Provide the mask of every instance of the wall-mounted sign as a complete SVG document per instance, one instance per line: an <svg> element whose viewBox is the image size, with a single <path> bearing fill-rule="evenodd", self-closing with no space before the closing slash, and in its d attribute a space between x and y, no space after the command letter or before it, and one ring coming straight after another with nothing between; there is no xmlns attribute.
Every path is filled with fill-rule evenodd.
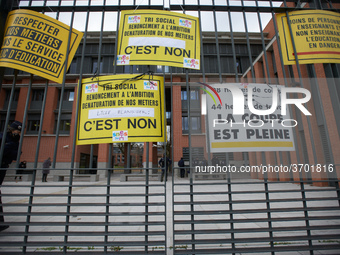
<svg viewBox="0 0 340 255"><path fill-rule="evenodd" d="M128 10L121 12L120 25L118 37L118 48L116 61L117 65L160 65L196 69L200 69L200 38L199 21L197 17L177 13L168 11L152 10Z"/></svg>
<svg viewBox="0 0 340 255"><path fill-rule="evenodd" d="M91 78L83 79L81 83L81 101L79 102L80 112L78 124L77 145L106 143L129 142L160 142L164 141L164 108L163 104L164 88L164 82L163 77L153 75L150 81L148 75L143 76L142 79L134 79L137 75L114 75L110 76L103 76L96 78Z"/></svg>
<svg viewBox="0 0 340 255"><path fill-rule="evenodd" d="M267 151L295 151L292 127L297 126L297 121L290 118L289 112L283 111L281 107L287 108L284 103L285 99L278 100L279 95L286 94L281 91L283 86L278 85L256 84L221 84L211 85L218 94L221 99L222 103L217 105L212 97L207 96L207 114L209 126L209 139L211 152L234 152ZM264 114L266 110L269 114Z"/></svg>
<svg viewBox="0 0 340 255"><path fill-rule="evenodd" d="M62 83L65 68L67 49L70 27L59 21L37 12L21 9L9 12L7 19L3 43L0 55L0 66L4 67L8 67L20 70L40 76L58 83ZM71 64L73 57L84 34L72 28L71 39L67 67Z"/></svg>
<svg viewBox="0 0 340 255"><path fill-rule="evenodd" d="M305 11L297 11L289 12L289 24L291 25L292 33L298 59L300 64L327 63L340 63L340 14L335 12L319 10L307 10ZM288 21L286 13L277 14L277 21L279 32L283 58L285 65L291 65L296 64L296 60L294 52L292 40L288 24Z"/></svg>

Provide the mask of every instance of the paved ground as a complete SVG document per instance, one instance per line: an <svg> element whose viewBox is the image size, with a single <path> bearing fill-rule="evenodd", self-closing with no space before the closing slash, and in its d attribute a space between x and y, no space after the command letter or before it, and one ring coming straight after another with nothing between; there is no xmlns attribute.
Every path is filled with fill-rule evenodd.
<svg viewBox="0 0 340 255"><path fill-rule="evenodd" d="M64 236L52 233L64 232L66 228L62 225L56 225L52 224L65 222L67 210L68 181L62 182L53 182L51 178L47 183L36 182L34 189L34 195L32 212L36 214L30 218L30 222L38 223L29 227L28 243L42 242L46 245L28 247L28 251L40 251L47 254L53 251L58 251L60 246L52 246L53 243L64 242ZM79 224L70 226L69 231L78 234L69 236L69 241L94 242L103 242L104 238L101 234L93 235L93 233L103 233L105 220L107 186L107 179L96 182L88 182L81 180L76 180L72 192L73 196L70 202L78 204L70 207L71 216L68 221ZM16 182L6 179L2 188L3 200L6 221L12 226L0 234L0 254L6 254L6 251L20 251L25 234L25 225L29 199L28 195L31 191L30 182ZM110 193L117 195L110 198L109 212L127 214L118 217L110 216L107 220L111 222L124 222L127 226L110 226L108 230L113 232L126 231L131 234L145 231L145 226L129 225L131 223L145 220L145 207L138 204L145 202L145 196L133 196L134 193L143 195L146 191L143 181L136 179L126 182L119 182L119 176L114 176L110 183L118 186L110 188ZM172 191L173 187L170 177L165 186L149 186L149 201L158 205L148 207L148 211L156 214L148 216L149 221L166 221L167 229L167 254L173 254L173 237L172 233L173 221L173 208L177 212L190 211L190 205L177 205L173 207L173 198L177 202L190 202L190 196L173 195ZM195 201L216 202L214 205L204 204L195 205L195 211L204 212L229 210L229 204L217 202L228 200L227 195L217 193L225 190L226 184L219 185L210 180L201 182L205 185L193 185L193 191L202 193L194 197ZM329 225L330 229L323 229L312 231L312 235L338 235L339 239L317 240L312 242L340 244L340 229L331 229L331 226L340 225L340 220L331 219L333 215L340 215L339 210L327 210L327 207L334 208L339 205L337 200L308 201L308 207L321 207L320 211L309 212L309 216L322 216L329 215L330 219L319 221L315 220L310 222L311 225ZM233 201L265 199L264 184L259 180L257 185L252 179L248 185L243 179L241 184L232 184ZM212 240L221 239L221 244L213 244L216 246L229 249L230 245L224 243L223 238L230 238L229 224L213 223L209 224L196 225L194 229L226 229L226 233L208 234ZM326 187L318 187L306 185L306 189L319 190L306 194L311 198L336 198L336 192ZM236 203L232 206L234 211L266 209L266 203ZM116 244L128 241L144 241L146 236L109 236L108 241ZM190 191L189 180L176 178L174 187L176 194ZM259 229L268 227L268 222L235 223L234 228L248 228ZM296 184L274 183L269 185L270 190L298 190L300 186ZM271 208L302 208L302 201L289 202L271 203ZM301 198L301 192L270 194L270 199ZM239 214L235 213L234 219L248 219L267 217L267 213L251 214ZM304 226L306 222L301 221L275 222L273 227ZM244 238L268 236L267 232L237 233L234 238ZM195 220L202 219L217 219L221 217L217 214L203 214L199 216L195 216ZM165 231L164 225L149 225L148 231ZM190 224L176 224L176 230L190 230ZM149 236L149 241L164 241L164 235ZM79 249L78 253L85 250L100 252L99 248L90 246ZM304 217L304 212L300 211L289 213L289 217ZM129 251L128 247L113 245L108 248L114 251L120 248L124 251ZM284 232L275 234L281 236L302 235L297 232ZM315 254L337 254L340 250L329 251L315 251ZM176 220L190 220L190 215L175 215ZM191 241L191 234L186 234L175 238ZM244 247L259 246L259 244L247 244L238 243L236 247ZM280 254L309 254L309 252L285 252ZM185 245L180 245L176 247L180 252L185 252ZM306 241L296 241L293 245L306 245ZM287 214L283 215L273 213L271 217L287 217ZM162 250L164 246L155 246L154 250ZM282 243L276 245L288 246L294 243ZM150 184L157 185L162 183L152 180ZM208 237L204 233L202 236L196 235L198 239ZM210 246L205 244L201 247L209 250ZM121 194L130 194L130 196L118 196ZM165 207L162 203L166 205L166 217L164 217ZM248 190L247 195L241 192ZM263 193L256 193L256 191L263 191ZM97 212L99 216L92 214Z"/></svg>

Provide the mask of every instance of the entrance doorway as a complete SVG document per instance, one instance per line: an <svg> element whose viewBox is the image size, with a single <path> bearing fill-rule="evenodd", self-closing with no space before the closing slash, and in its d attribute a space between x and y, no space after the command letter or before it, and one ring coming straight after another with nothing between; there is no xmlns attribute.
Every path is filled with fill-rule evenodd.
<svg viewBox="0 0 340 255"><path fill-rule="evenodd" d="M93 156L92 166L90 168L90 156L89 154L81 153L80 158L79 169L80 167L78 174L96 174L97 172L97 161L98 157L97 156Z"/></svg>

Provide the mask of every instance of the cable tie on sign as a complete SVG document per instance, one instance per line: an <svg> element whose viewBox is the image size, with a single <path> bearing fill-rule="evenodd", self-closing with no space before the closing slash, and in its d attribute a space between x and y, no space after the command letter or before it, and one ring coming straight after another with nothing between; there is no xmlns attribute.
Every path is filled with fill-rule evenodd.
<svg viewBox="0 0 340 255"><path fill-rule="evenodd" d="M97 67L93 75L91 80L92 80L97 77L98 73L98 67Z"/></svg>
<svg viewBox="0 0 340 255"><path fill-rule="evenodd" d="M144 1L145 0L141 0L143 1L139 4L137 6L133 12L135 12Z"/></svg>

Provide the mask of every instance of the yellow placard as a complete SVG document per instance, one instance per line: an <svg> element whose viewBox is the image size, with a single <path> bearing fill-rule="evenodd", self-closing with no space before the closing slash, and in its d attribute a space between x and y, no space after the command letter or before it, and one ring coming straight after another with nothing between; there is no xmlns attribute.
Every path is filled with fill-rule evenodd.
<svg viewBox="0 0 340 255"><path fill-rule="evenodd" d="M120 25L118 37L118 44L116 61L117 65L159 65L195 69L200 69L200 38L199 21L197 17L168 11L154 10L127 10L121 12Z"/></svg>
<svg viewBox="0 0 340 255"><path fill-rule="evenodd" d="M70 27L59 21L37 12L29 10L19 9L9 13L7 18L3 44L1 49L0 60L0 66L4 67L8 67L20 70L40 76L58 83L62 83L65 68L67 49ZM73 57L84 34L72 28L71 39L69 49L67 67L71 64Z"/></svg>
<svg viewBox="0 0 340 255"><path fill-rule="evenodd" d="M288 13L289 21L292 30L293 40L298 58L299 64L326 63L340 63L340 14L335 12L319 10L307 10L305 11L294 11ZM286 13L277 14L277 21L279 32L282 51L283 59L285 65L291 65L296 64L296 60L294 52L292 40L290 32Z"/></svg>
<svg viewBox="0 0 340 255"><path fill-rule="evenodd" d="M81 83L81 100L79 104L80 111L78 123L77 142L78 145L107 143L132 142L164 142L164 108L163 104L164 90L164 82L163 77L159 76L139 75L113 75L111 76L103 76L96 78L91 78L83 79Z"/></svg>

